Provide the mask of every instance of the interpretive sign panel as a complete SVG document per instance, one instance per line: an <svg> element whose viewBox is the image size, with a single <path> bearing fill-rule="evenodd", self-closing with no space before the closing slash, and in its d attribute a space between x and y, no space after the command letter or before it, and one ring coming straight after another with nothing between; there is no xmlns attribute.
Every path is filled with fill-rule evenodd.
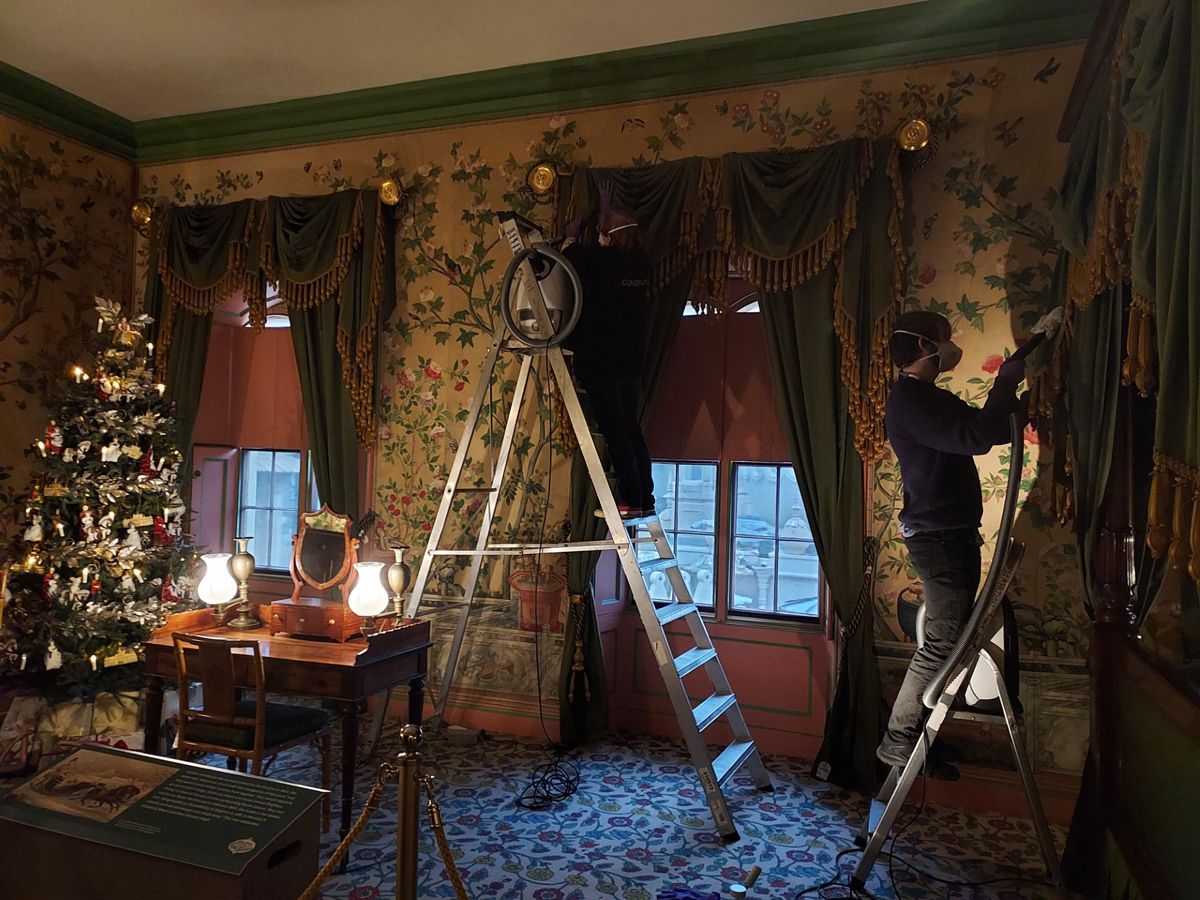
<svg viewBox="0 0 1200 900"><path fill-rule="evenodd" d="M304 884L303 873L296 872L297 865L315 875L318 806L323 791L166 758L85 745L0 798L0 833L20 835L12 826L25 825L41 834L52 833L108 848L115 858L151 857L181 868L202 869L236 878L252 867L279 878L288 869ZM45 840L30 836L30 847Z"/></svg>

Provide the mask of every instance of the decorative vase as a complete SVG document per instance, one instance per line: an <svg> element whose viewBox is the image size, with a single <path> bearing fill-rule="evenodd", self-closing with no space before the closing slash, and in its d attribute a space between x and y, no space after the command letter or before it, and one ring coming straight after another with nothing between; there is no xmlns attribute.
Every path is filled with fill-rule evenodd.
<svg viewBox="0 0 1200 900"><path fill-rule="evenodd" d="M408 545L401 544L390 547L395 556L395 562L389 566L387 573L388 584L393 594L394 613L398 621L403 619L403 595L410 587L412 578L410 568L404 561L404 554L409 549Z"/></svg>

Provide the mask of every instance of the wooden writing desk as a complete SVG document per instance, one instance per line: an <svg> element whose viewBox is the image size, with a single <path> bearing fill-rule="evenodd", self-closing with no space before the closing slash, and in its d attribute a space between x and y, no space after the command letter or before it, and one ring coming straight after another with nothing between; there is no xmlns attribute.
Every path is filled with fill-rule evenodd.
<svg viewBox="0 0 1200 900"><path fill-rule="evenodd" d="M409 686L409 722L421 724L431 624L426 620L416 620L402 626L341 644L271 635L266 627L248 631L235 631L217 625L210 611L206 609L174 616L145 644L146 708L145 751L157 754L164 681L175 679L177 673L172 633L177 632L259 640L268 691L337 701L342 717L343 756L342 763L342 803L340 835L344 839L352 824L359 716L366 698L405 683ZM239 686L253 687L253 681L248 670L236 672Z"/></svg>

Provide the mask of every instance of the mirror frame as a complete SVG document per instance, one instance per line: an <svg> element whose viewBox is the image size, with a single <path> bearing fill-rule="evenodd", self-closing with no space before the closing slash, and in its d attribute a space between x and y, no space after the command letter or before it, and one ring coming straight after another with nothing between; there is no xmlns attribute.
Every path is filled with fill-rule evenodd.
<svg viewBox="0 0 1200 900"><path fill-rule="evenodd" d="M350 516L335 513L325 504L317 512L303 513L300 517L298 532L294 537L290 568L294 587L292 598L296 601L304 588L319 591L325 591L340 584L344 602L347 591L347 580L357 560L358 539L351 537L352 520ZM304 570L301 558L304 539L309 527L328 533L342 533L345 541L345 552L341 568L326 582L317 581ZM317 523L339 527L316 527Z"/></svg>

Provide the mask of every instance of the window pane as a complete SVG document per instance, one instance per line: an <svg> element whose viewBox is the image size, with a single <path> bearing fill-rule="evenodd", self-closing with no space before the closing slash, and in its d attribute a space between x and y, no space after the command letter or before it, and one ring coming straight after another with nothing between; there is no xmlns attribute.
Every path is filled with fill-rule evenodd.
<svg viewBox="0 0 1200 900"><path fill-rule="evenodd" d="M652 479L654 484L655 506L656 510L665 530L672 530L676 527L675 523L676 491L675 476L676 466L672 463L652 462Z"/></svg>
<svg viewBox="0 0 1200 900"><path fill-rule="evenodd" d="M272 498L271 506L276 509L299 510L300 485L300 452L295 452L275 452Z"/></svg>
<svg viewBox="0 0 1200 900"><path fill-rule="evenodd" d="M814 544L806 541L780 541L779 546L777 611L784 613L816 617L819 612L819 563Z"/></svg>
<svg viewBox="0 0 1200 900"><path fill-rule="evenodd" d="M769 540L757 540L745 538L736 538L734 543L732 609L770 612L774 610L774 542Z"/></svg>
<svg viewBox="0 0 1200 900"><path fill-rule="evenodd" d="M794 469L790 466L781 467L779 478L780 486L779 513L779 537L798 538L811 540L812 534L798 487Z"/></svg>
<svg viewBox="0 0 1200 900"><path fill-rule="evenodd" d="M242 512L241 528L240 535L252 537L248 545L248 550L256 559L256 567L268 567L270 536L270 510L249 509Z"/></svg>
<svg viewBox="0 0 1200 900"><path fill-rule="evenodd" d="M678 534L675 540L677 557L686 583L695 603L699 606L712 607L714 603L714 580L715 538L688 534Z"/></svg>
<svg viewBox="0 0 1200 900"><path fill-rule="evenodd" d="M778 468L772 466L739 464L736 468L735 504L736 508L734 531L735 535L775 537Z"/></svg>
<svg viewBox="0 0 1200 900"><path fill-rule="evenodd" d="M678 468L678 479L676 487L677 506L679 511L677 529L682 530L692 530L715 534L717 468L715 464L681 464Z"/></svg>
<svg viewBox="0 0 1200 900"><path fill-rule="evenodd" d="M242 507L251 506L266 507L270 506L271 485L272 451L246 450L243 453L243 473L241 491L241 503Z"/></svg>
<svg viewBox="0 0 1200 900"><path fill-rule="evenodd" d="M293 511L276 511L272 513L271 532L271 544L268 567L275 569L288 569L290 565L292 535L295 535L297 524L297 513Z"/></svg>

